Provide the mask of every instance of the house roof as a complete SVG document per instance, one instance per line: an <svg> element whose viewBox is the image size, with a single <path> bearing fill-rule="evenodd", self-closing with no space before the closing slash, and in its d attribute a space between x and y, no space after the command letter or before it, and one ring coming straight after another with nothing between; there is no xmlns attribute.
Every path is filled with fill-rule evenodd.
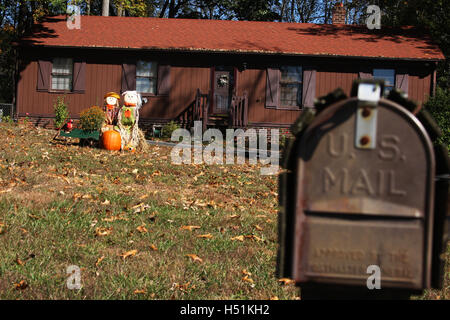
<svg viewBox="0 0 450 320"><path fill-rule="evenodd" d="M369 30L366 26L348 25L325 25L297 23L238 21L181 19L124 17L81 16L81 29L68 29L65 15L48 18L34 26L34 33L21 39L21 45L30 45L60 47L103 48L194 51L209 52L246 53L349 57L425 60L442 60L444 56L439 48L430 41L428 37L411 27L393 29Z"/></svg>

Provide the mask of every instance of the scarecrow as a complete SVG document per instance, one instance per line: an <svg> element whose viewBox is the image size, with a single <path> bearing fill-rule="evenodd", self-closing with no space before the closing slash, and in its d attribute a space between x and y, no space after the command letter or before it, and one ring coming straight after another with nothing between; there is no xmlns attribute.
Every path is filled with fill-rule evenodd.
<svg viewBox="0 0 450 320"><path fill-rule="evenodd" d="M116 130L121 134L121 149L124 150L135 151L137 148L141 150L146 150L148 147L146 142L144 133L138 128L139 114L139 110L142 105L141 95L135 91L126 91L122 94L124 97L124 104L117 114L117 125Z"/></svg>
<svg viewBox="0 0 450 320"><path fill-rule="evenodd" d="M117 115L119 111L119 105L120 95L114 92L108 92L104 97L105 103L104 107L105 115L105 123L103 127L102 128L102 132L110 130L112 130L114 125L116 125L117 121Z"/></svg>

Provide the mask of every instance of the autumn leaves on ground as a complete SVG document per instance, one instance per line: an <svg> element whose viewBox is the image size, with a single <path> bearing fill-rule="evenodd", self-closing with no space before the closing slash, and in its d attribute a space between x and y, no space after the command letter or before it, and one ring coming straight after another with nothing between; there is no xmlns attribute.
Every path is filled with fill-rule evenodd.
<svg viewBox="0 0 450 320"><path fill-rule="evenodd" d="M114 152L71 144L51 142L55 131L35 128L24 124L16 125L1 123L0 131L0 299L278 299L297 299L299 290L289 280L279 281L275 276L277 237L277 180L275 176L261 176L257 166L243 165L224 166L172 165L170 159L170 148L151 145L148 154ZM68 290L66 269L73 264L81 269L81 290Z"/></svg>

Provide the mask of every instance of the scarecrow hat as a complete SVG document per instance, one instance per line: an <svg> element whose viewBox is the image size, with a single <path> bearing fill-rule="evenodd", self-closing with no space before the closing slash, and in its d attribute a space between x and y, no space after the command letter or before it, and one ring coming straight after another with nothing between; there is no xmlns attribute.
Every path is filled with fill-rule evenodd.
<svg viewBox="0 0 450 320"><path fill-rule="evenodd" d="M108 92L104 97L105 100L107 97L114 97L119 100L120 100L120 95L114 92Z"/></svg>

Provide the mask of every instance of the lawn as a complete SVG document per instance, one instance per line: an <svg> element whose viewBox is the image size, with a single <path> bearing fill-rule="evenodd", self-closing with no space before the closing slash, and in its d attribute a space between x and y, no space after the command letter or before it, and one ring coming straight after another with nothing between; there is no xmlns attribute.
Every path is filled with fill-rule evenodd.
<svg viewBox="0 0 450 320"><path fill-rule="evenodd" d="M148 153L124 153L52 142L54 131L0 123L0 299L271 299L296 299L300 294L295 286L279 282L274 276L277 244L277 179L273 176L261 176L258 167L249 165L217 166L195 165L171 165L170 148L151 145ZM68 290L66 284L68 277L66 268L76 264L81 270L82 290Z"/></svg>
<svg viewBox="0 0 450 320"><path fill-rule="evenodd" d="M170 159L170 148L150 144L148 153L121 153L70 144L66 145L52 141L54 131L27 126L1 123L0 131L0 299L299 299L299 290L291 283L278 281L275 275L277 240L277 176L261 176L258 165L172 165ZM67 267L77 265L81 271L81 290L67 289ZM446 288L440 291L430 291L418 298L435 299L450 299L448 266Z"/></svg>

